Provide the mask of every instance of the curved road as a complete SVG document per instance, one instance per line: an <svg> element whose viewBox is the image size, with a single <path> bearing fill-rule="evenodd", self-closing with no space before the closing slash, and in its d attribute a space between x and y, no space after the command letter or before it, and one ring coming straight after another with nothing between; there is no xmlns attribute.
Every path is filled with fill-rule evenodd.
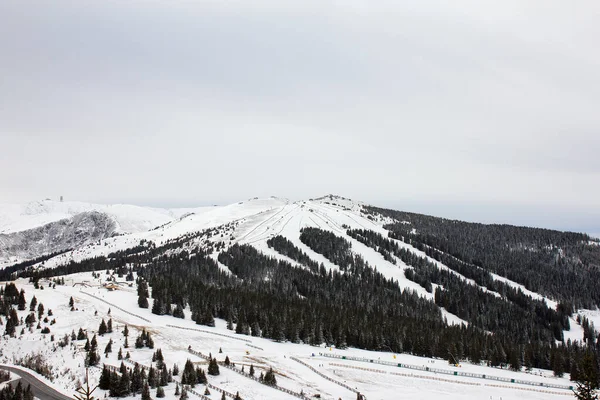
<svg viewBox="0 0 600 400"><path fill-rule="evenodd" d="M22 369L4 365L0 365L0 369L8 371L21 377L22 384L26 387L28 383L30 385L35 397L41 400L73 400L73 398L65 395L53 388L49 386L35 375Z"/></svg>

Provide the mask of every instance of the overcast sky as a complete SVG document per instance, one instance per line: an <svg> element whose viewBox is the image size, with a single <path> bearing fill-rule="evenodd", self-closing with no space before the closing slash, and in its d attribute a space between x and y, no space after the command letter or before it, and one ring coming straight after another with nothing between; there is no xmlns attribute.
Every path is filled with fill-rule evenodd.
<svg viewBox="0 0 600 400"><path fill-rule="evenodd" d="M40 1L7 0L0 3L0 202L21 202L62 195L71 200L165 206L227 203L251 197L271 195L299 199L334 193L384 206L472 220L518 223L600 233L600 3L596 0L571 2L507 0L497 1L275 1Z"/></svg>

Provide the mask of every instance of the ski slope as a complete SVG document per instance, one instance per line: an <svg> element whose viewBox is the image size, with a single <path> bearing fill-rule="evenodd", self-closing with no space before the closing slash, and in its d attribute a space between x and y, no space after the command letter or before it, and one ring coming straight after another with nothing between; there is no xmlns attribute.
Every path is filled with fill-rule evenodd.
<svg viewBox="0 0 600 400"><path fill-rule="evenodd" d="M57 215L65 215L94 207L110 211L116 220L120 220L121 227L139 227L134 230L90 244L56 256L35 267L48 268L128 249L138 245L143 241L152 242L158 246L187 235L192 235L181 248L204 247L210 242L222 242L227 246L237 243L250 245L269 256L300 267L298 263L269 248L266 241L278 234L286 238L315 261L324 266L328 270L340 271L339 267L301 242L299 238L301 230L306 227L314 227L329 231L349 241L354 252L361 255L367 262L385 276L396 281L399 288L413 291L425 298L433 299L433 295L416 283L407 279L404 273L408 266L398 259L393 263L385 260L381 254L347 235L346 229L368 229L387 237L388 231L382 227L391 220L362 213L363 203L332 195L321 198L297 201L274 197L264 198L254 198L224 206L169 210L153 209L134 206L99 206L75 202L65 203L46 201L24 207L28 210L22 222L14 222L14 209L12 215L13 225L3 222L0 227L23 226L36 220L32 216L53 217ZM432 262L440 268L448 271L484 291L489 289L477 285L474 281L463 276L408 244L395 240L398 245ZM493 274L493 278L504 282L535 298L544 300L549 307L556 308L556 301L530 291L521 285L506 278ZM571 331L564 331L565 339L581 340L583 333L576 321L571 319ZM442 309L442 314L450 324L469 323ZM193 235L208 230L212 231L211 237ZM7 213L7 207L0 208L0 213ZM148 229L140 230L143 226L153 226ZM220 266L223 270L228 271L227 266Z"/></svg>
<svg viewBox="0 0 600 400"><path fill-rule="evenodd" d="M146 219L148 226L153 225L153 229L132 232L105 239L57 256L44 262L43 267L52 267L97 256L105 256L116 251L123 250L136 246L142 241L154 242L157 246L186 235L213 229L216 233L208 240L224 242L227 246L236 243L252 245L269 256L298 265L295 261L281 255L268 247L267 240L277 235L283 235L312 259L324 265L326 269L340 271L339 267L305 245L299 239L301 228L314 227L330 231L351 242L353 250L385 276L397 281L400 288L414 291L431 300L433 295L414 282L405 278L404 271L409 267L397 258L395 264L388 262L375 250L346 235L346 229L350 228L374 230L384 236L388 233L382 226L390 220L369 219L361 212L363 203L335 196L326 196L322 198L295 202L275 197L261 199L255 198L225 206L170 210L150 209L134 206L102 206L121 221L121 225L132 227L135 220L141 227L142 216L154 215L159 217ZM43 216L47 218L60 214L65 215L98 206L81 203L63 203L46 201L27 207L29 215ZM440 269L444 269L460 277L469 284L476 285L473 281L464 277L406 243L395 241L398 245L434 262ZM550 307L555 307L557 302L527 290L523 286L497 275L492 276L522 290L535 298L544 299ZM572 339L578 339L582 334L573 320L573 328L565 334ZM446 311L442 310L449 323L468 323ZM206 244L206 239L190 239L186 246L202 246ZM26 216L24 224L34 221ZM131 210L128 217L122 216ZM159 221L163 224L154 227Z"/></svg>

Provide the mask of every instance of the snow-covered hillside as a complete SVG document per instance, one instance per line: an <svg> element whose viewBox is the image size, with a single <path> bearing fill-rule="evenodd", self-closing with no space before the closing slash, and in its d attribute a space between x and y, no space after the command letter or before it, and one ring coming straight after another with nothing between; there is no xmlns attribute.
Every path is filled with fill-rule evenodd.
<svg viewBox="0 0 600 400"><path fill-rule="evenodd" d="M466 363L449 376L425 368L449 369L446 361L399 354L352 349L339 349L296 343L278 343L263 337L236 335L225 327L226 321L216 320L216 327L200 326L190 319L190 307L185 308L185 319L155 315L148 309L138 309L134 280L127 281L103 271L100 275L84 272L64 276L65 284L52 289L50 282L43 280L44 291L24 279L17 279L17 286L25 289L28 303L32 294L54 312L57 322L50 327L56 341L80 327L93 336L102 318L112 318L117 327L115 333L98 338L100 349L104 349L110 337L113 341L113 353L126 344L120 332L126 323L133 332L130 341L144 328L155 336L156 346L162 348L169 366L176 363L181 367L188 357L198 366L204 366L203 354L218 354L219 361L226 355L237 365L265 372L272 366L276 371L279 385L290 390L329 399L356 399L356 389L371 399L395 398L400 390L412 399L444 398L457 399L478 398L529 399L558 398L569 394L567 378L555 378L550 371L513 372ZM22 259L69 248L73 249L33 265L32 269L47 269L135 248L144 253L148 248L164 246L159 255L198 249L208 251L208 256L217 260L219 251L237 244L251 246L269 257L306 268L305 264L292 259L269 246L268 240L280 235L326 271L349 272L312 248L300 239L303 228L318 228L348 242L352 252L401 289L406 289L425 299L433 300L437 283L432 291L407 278L405 272L415 268L402 261L397 254L386 257L381 252L350 235L349 229L365 229L387 238L404 251L426 260L439 270L451 274L466 285L508 302L513 301L465 276L410 244L389 237L385 225L395 221L369 211L363 203L336 196L326 196L321 198L297 201L279 198L254 198L228 205L190 209L164 210L132 206L99 206L81 203L40 202L26 207L3 206L0 213L8 217L0 221L0 256L7 260ZM82 373L84 359L83 342L75 341L64 348L58 347L45 335L32 328L0 344L0 362L11 362L33 352L40 352L54 368L55 386L73 391ZM224 367L220 378L208 380L217 387L234 393L238 390L244 399L292 398L289 394L267 387ZM557 305L556 301L531 291L504 277L492 274L492 278L545 303L553 310ZM152 350L130 348L131 359L147 366L151 364ZM571 318L571 330L564 332L565 341L583 339L583 329ZM439 308L448 325L470 324L443 308ZM120 361L108 353L101 361L118 368ZM503 384L481 380L483 375L507 380ZM166 389L167 399L175 399L175 386L169 385ZM598 312L579 312L595 323ZM76 306L72 312L67 305L70 297L74 298ZM227 265L219 262L218 268L232 274ZM515 384L511 379L531 382L526 386ZM100 370L93 369L93 379L98 380ZM26 318L29 312L19 310L19 317ZM464 371L480 377L459 376ZM424 369L420 371L406 369L407 365ZM336 355L347 359L334 359L325 355ZM214 390L208 398L220 398ZM201 353L190 354L189 347Z"/></svg>
<svg viewBox="0 0 600 400"><path fill-rule="evenodd" d="M103 274L80 273L64 276L64 285L42 280L37 288L22 278L15 282L19 290L23 289L27 305L35 297L37 302L36 313L41 329L36 329L36 321L29 328L19 326L17 336L0 341L0 363L12 364L17 360L36 354L48 368L53 381L48 384L71 396L85 377L86 339L97 338L100 366L90 368L90 381L95 385L99 380L102 364L118 367L122 362L131 369L136 362L145 367L154 366L153 353L161 348L165 363L170 370L176 364L180 371L164 389L167 400L177 400L175 382L180 382L184 364L189 358L195 366L206 370L208 362L199 355L212 355L221 363L227 358L237 367L229 369L221 365L219 376L208 376L209 393L204 399L221 399L220 390L239 394L243 400L294 399L298 397L262 384L239 373L243 366L246 373L253 366L257 376L273 367L279 387L305 395L305 399L318 397L328 400L355 400L359 391L369 400L400 398L417 399L445 398L450 400L475 399L513 399L526 400L559 399L571 395L569 377L557 378L549 371L535 369L526 373L465 363L458 367L441 360L387 352L375 352L350 348L342 350L321 346L275 342L267 339L236 334L226 328L226 321L217 320L215 327L200 326L190 320L189 310L185 309L185 319L152 314L150 310L138 308L136 291L124 279ZM153 349L133 345L143 329L153 337ZM190 400L201 398L207 386L197 384L188 394ZM102 320L111 322L113 331L100 335L98 330ZM83 339L72 339L71 335L77 335L81 327L85 335ZM109 393L98 389L95 394L100 399ZM30 311L18 311L18 316L25 319ZM123 331L128 325L128 347ZM105 352L109 341L113 341L111 352ZM118 359L119 350L126 360ZM157 389L151 389L153 399ZM68 304L73 298L73 308ZM42 303L42 312L37 308Z"/></svg>
<svg viewBox="0 0 600 400"><path fill-rule="evenodd" d="M44 200L21 204L0 204L0 234L7 234L36 228L52 222L70 218L81 213L94 211L106 214L116 222L118 230L126 233L146 231L155 227L172 221L187 213L201 212L212 207L204 207L184 209L164 209L121 204L105 205L72 201L63 202L48 200Z"/></svg>
<svg viewBox="0 0 600 400"><path fill-rule="evenodd" d="M75 248L110 237L117 232L116 222L105 214L93 211L78 214L70 218L49 223L42 226L24 231L7 234L0 234L0 259L9 260L13 259L18 260L39 257L47 254Z"/></svg>
<svg viewBox="0 0 600 400"><path fill-rule="evenodd" d="M79 202L61 202L45 200L23 204L0 204L0 267L68 249L78 248L118 234L140 233L177 220L185 216L205 212L214 207L183 208L177 209L163 209L120 204L114 205L103 205Z"/></svg>
<svg viewBox="0 0 600 400"><path fill-rule="evenodd" d="M206 246L206 242L223 242L226 247L237 243L250 245L269 256L296 264L291 260L269 247L266 241L277 235L283 236L327 269L340 271L338 267L299 240L301 228L314 227L329 231L349 241L355 253L359 254L382 274L397 281L400 288L413 290L423 297L433 300L433 295L418 284L406 278L404 272L409 267L397 258L394 264L384 259L381 254L346 234L347 229L367 229L387 236L387 232L382 226L391 220L364 212L363 203L338 196L329 195L319 198L293 202L289 200L275 197L263 198L254 198L224 206L206 207L194 209L162 210L122 205L97 207L110 213L112 218L123 226L132 227L151 226L151 229L139 230L97 240L89 240L72 250L46 260L36 267L50 268L99 256L106 256L117 251L133 248L143 242L152 242L157 246L187 236L191 238L184 244L189 248ZM80 210L97 206L80 203L43 202L36 207L29 207L45 218L63 213L74 213ZM413 247L402 242L395 241L399 246L433 262L441 269L447 270L476 286L473 281L462 276ZM535 297L544 300L553 308L557 305L555 301L526 290L523 286L493 274L496 278ZM443 314L450 324L468 323L443 309ZM571 331L565 331L567 338L579 339L582 334L574 322ZM195 234L213 228L217 231L210 239L200 238ZM27 213L22 224L16 220L12 226L24 226L34 220ZM5 266L10 252L4 251ZM48 247L49 252L61 249ZM0 240L0 258L3 253ZM162 225L156 226L161 221Z"/></svg>

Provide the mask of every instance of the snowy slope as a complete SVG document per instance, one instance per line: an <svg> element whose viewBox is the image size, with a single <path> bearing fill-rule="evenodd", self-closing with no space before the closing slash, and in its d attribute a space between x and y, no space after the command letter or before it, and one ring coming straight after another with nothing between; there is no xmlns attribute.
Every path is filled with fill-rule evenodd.
<svg viewBox="0 0 600 400"><path fill-rule="evenodd" d="M79 247L112 236L117 231L116 223L106 214L93 211L78 214L71 218L57 221L35 228L24 231L7 234L0 234L0 259L14 260L34 258L50 253Z"/></svg>
<svg viewBox="0 0 600 400"><path fill-rule="evenodd" d="M103 205L79 202L61 202L45 200L23 204L0 204L0 267L48 254L88 245L99 240L118 234L124 234L145 232L158 226L164 225L189 215L207 212L215 207L208 207L173 209L163 209L126 205Z"/></svg>
<svg viewBox="0 0 600 400"><path fill-rule="evenodd" d="M22 204L0 204L0 232L5 234L27 230L39 227L52 222L70 218L81 213L95 211L103 213L111 217L117 224L120 232L142 232L172 221L186 213L201 212L212 207L203 207L192 209L163 209L120 204L112 205L104 205L72 201L66 202L61 202L49 200L44 200Z"/></svg>
<svg viewBox="0 0 600 400"><path fill-rule="evenodd" d="M131 232L87 242L83 245L45 261L43 267L51 267L98 256L105 256L116 251L130 249L143 241L154 242L157 246L190 235L183 247L205 246L207 241L222 242L227 246L237 243L251 245L269 256L290 262L294 265L298 264L268 247L267 240L281 234L309 256L327 269L340 271L339 267L301 242L299 238L301 229L305 227L314 227L330 231L350 242L353 250L385 276L397 281L399 288L411 290L430 300L434 296L416 283L407 279L404 273L409 267L397 258L395 264L385 260L381 254L345 234L347 228L369 229L387 237L388 233L383 227L389 220L362 212L363 203L331 195L320 198L293 202L287 199L273 197L267 198L255 198L224 206L207 207L194 209L164 210L122 205L110 206L99 206L82 203L63 203L44 201L30 207L22 222L14 221L11 226L23 226L35 220L31 216L42 216L46 218L63 213L76 213L89 207L99 207L116 220L124 233L123 226L131 228ZM432 261L441 269L447 270L473 285L477 284L407 244L396 240L398 245ZM523 286L494 274L493 277L522 290L535 298L544 299L550 307L555 307L557 302L526 290ZM582 335L580 327L573 320L571 332L565 332L566 338L579 339ZM450 323L467 323L445 310L441 311ZM201 237L196 234L213 229L212 238ZM0 264L2 257L0 241Z"/></svg>
<svg viewBox="0 0 600 400"><path fill-rule="evenodd" d="M38 329L25 329L15 338L6 338L0 342L0 363L12 364L15 360L34 353L39 353L50 366L54 375L52 385L67 394L73 393L85 374L83 340L70 341L64 349L56 345L57 341L81 328L87 331L90 337L95 334L101 321L111 318L114 330L102 336L97 336L101 362L118 367L117 353L121 347L124 355L129 352L132 360L146 366L151 366L153 350L146 348L137 349L132 344L143 328L151 333L155 344L154 349L161 349L168 367L178 364L180 371L187 359L206 369L206 360L188 352L188 347L207 355L211 353L221 362L226 356L239 367L244 366L247 372L251 364L259 374L271 367L276 371L278 385L297 392L302 391L311 398L317 394L324 400L355 400L357 394L338 384L338 382L357 389L369 400L404 398L413 400L439 398L452 400L473 399L514 399L525 400L558 399L573 395L569 390L548 388L541 385L570 385L568 375L562 378L553 377L552 371L537 370L527 373L464 363L460 368L450 367L446 361L408 355L352 349L338 350L324 347L289 343L279 343L263 338L238 335L225 328L226 322L218 319L214 328L198 325L190 320L189 308L185 310L186 318L180 319L170 316L158 316L138 307L136 290L117 278L121 290L110 291L102 286L104 275L97 279L90 272L64 276L66 284L50 288L48 281L41 280L42 289L35 289L32 283L22 279L16 281L18 288L25 290L27 303L34 295L45 308L45 317L51 309L55 324L40 322L44 326L49 326L55 341ZM210 384L233 393L239 392L242 398L247 400L272 399L295 399L295 397L264 385L222 367L218 377L209 376ZM507 378L509 382L503 382L398 368L396 363L427 367ZM373 363L334 359L320 354L354 357L393 363L389 366ZM166 400L176 400L175 384L165 386ZM101 371L97 368L90 368L90 380L95 386ZM129 348L124 348L123 325L129 326ZM534 386L510 383L510 379L533 382ZM109 340L113 341L111 354L102 352ZM212 388L209 399L219 399L221 394ZM99 389L95 393L97 398L104 398L105 392ZM202 394L205 388L201 384L194 389ZM74 300L74 311L68 305L71 296ZM19 316L25 317L30 311L19 311ZM190 393L189 400L200 398ZM328 380L319 373L333 380Z"/></svg>

